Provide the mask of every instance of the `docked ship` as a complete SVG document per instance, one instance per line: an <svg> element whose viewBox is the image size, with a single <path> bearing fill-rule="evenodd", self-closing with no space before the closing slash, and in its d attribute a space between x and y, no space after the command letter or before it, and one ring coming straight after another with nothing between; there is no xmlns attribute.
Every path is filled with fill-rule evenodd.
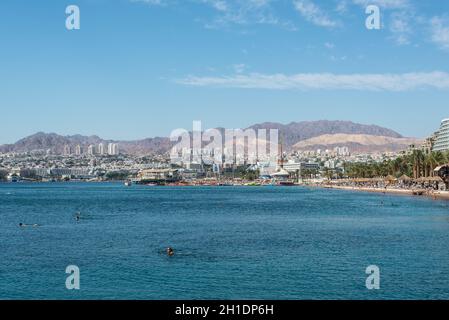
<svg viewBox="0 0 449 320"><path fill-rule="evenodd" d="M288 180L284 181L280 181L279 184L281 186L294 186L296 185L294 181L292 180Z"/></svg>
<svg viewBox="0 0 449 320"><path fill-rule="evenodd" d="M149 169L145 170L139 171L138 178L136 181L137 184L152 185L165 185L181 181L181 177L179 174L178 170L172 169Z"/></svg>

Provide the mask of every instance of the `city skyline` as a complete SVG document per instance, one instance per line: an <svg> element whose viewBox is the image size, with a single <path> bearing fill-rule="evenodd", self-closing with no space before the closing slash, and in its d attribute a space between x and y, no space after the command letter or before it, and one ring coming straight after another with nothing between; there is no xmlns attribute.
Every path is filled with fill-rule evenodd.
<svg viewBox="0 0 449 320"><path fill-rule="evenodd" d="M440 1L376 0L368 2L381 7L382 30L366 30L365 25L367 1L357 0L314 1L310 0L260 1L140 1L136 0L96 1L79 0L75 2L81 10L81 29L69 31L65 28L65 10L68 3L32 3L21 1L0 4L0 28L10 31L1 35L5 50L0 51L0 58L3 63L0 77L2 118L14 120L1 123L0 144L11 143L40 131L70 134L96 135L113 140L134 140L158 136L168 136L174 128L190 128L192 120L201 120L209 127L245 128L253 124L267 121L284 123L325 119L330 120L347 120L391 128L405 136L425 138L437 130L441 119L448 117L446 101L449 101L449 21L447 15L449 4Z"/></svg>

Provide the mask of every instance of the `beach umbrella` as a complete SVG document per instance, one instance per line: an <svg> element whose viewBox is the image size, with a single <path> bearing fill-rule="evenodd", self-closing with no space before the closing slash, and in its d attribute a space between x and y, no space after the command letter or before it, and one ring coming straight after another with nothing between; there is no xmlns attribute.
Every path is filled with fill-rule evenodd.
<svg viewBox="0 0 449 320"><path fill-rule="evenodd" d="M403 175L397 180L402 181L411 181L412 179L406 175L405 174Z"/></svg>

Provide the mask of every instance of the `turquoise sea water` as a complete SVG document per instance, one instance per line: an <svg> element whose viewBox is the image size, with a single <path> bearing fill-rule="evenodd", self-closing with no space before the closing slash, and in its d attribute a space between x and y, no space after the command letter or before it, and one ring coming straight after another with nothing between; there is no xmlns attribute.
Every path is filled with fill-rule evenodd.
<svg viewBox="0 0 449 320"><path fill-rule="evenodd" d="M135 186L128 188L120 184L55 183L51 184L0 184L0 299L449 299L449 202L418 198L293 187L153 187ZM365 267L375 264L381 268L381 290L370 291L365 288ZM81 291L69 291L65 287L67 265L78 265L81 273ZM170 258L163 253L167 246L175 247L176 255ZM39 224L39 228L19 228L20 223ZM83 218L77 223L74 218L78 210Z"/></svg>

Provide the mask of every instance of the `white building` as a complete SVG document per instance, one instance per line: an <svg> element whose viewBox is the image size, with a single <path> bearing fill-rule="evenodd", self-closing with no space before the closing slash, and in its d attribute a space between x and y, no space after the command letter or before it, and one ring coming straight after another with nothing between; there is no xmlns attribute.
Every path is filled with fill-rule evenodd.
<svg viewBox="0 0 449 320"><path fill-rule="evenodd" d="M290 161L288 162L283 164L283 169L288 172L293 173L297 171L310 170L314 170L318 171L320 169L320 165L318 163L310 162Z"/></svg>
<svg viewBox="0 0 449 320"><path fill-rule="evenodd" d="M113 143L109 143L108 146L108 154L111 155L117 155L119 154L118 145L119 144Z"/></svg>
<svg viewBox="0 0 449 320"><path fill-rule="evenodd" d="M434 145L432 151L449 151L449 118L447 119L443 119L441 123L440 129L436 132L436 137Z"/></svg>
<svg viewBox="0 0 449 320"><path fill-rule="evenodd" d="M331 169L335 169L336 165L335 166L335 161L333 160L329 160L324 162L324 167L327 168Z"/></svg>
<svg viewBox="0 0 449 320"><path fill-rule="evenodd" d="M66 156L72 155L71 154L71 147L69 145L65 145L64 148L63 154Z"/></svg>
<svg viewBox="0 0 449 320"><path fill-rule="evenodd" d="M105 153L105 147L103 143L100 143L98 146L98 154L100 155L104 155Z"/></svg>
<svg viewBox="0 0 449 320"><path fill-rule="evenodd" d="M349 148L347 147L338 147L334 148L334 153L338 156L349 156L350 154Z"/></svg>
<svg viewBox="0 0 449 320"><path fill-rule="evenodd" d="M93 145L89 145L87 151L88 155L93 155L95 154L95 150Z"/></svg>
<svg viewBox="0 0 449 320"><path fill-rule="evenodd" d="M75 155L79 155L78 156L82 154L82 147L79 145L77 145L75 149Z"/></svg>

